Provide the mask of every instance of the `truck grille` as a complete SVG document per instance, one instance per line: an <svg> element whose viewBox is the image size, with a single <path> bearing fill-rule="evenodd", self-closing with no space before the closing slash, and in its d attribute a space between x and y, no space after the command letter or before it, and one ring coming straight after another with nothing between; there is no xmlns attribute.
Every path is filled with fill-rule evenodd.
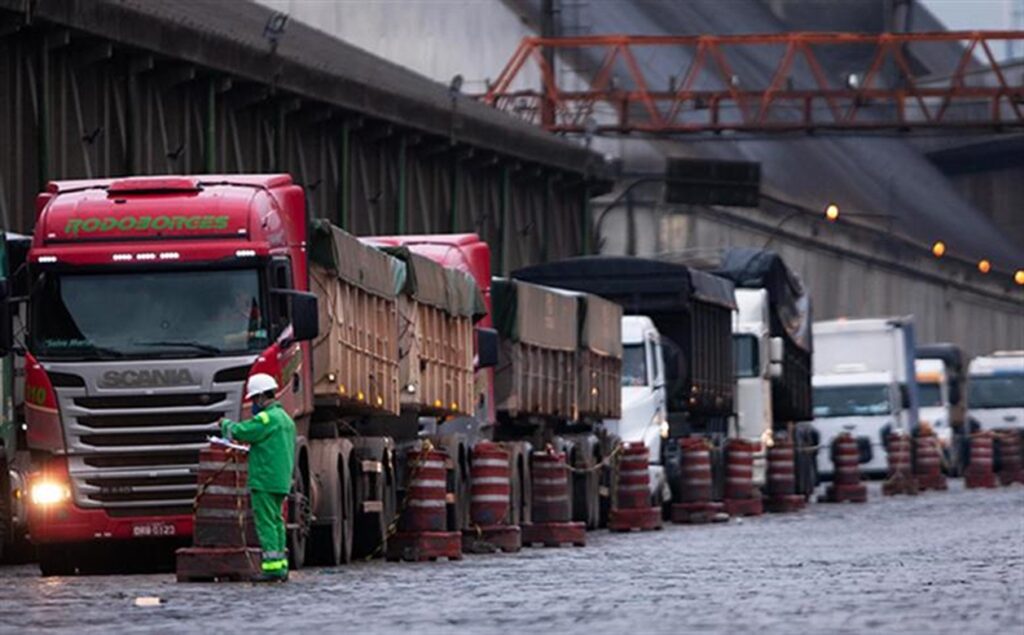
<svg viewBox="0 0 1024 635"><path fill-rule="evenodd" d="M102 508L114 515L154 515L189 513L196 491L196 474L199 450L205 446L207 436L219 434L219 419L237 413L241 390L241 383L233 392L204 392L146 395L78 396L58 394L69 453L69 466L76 503L83 508Z"/></svg>

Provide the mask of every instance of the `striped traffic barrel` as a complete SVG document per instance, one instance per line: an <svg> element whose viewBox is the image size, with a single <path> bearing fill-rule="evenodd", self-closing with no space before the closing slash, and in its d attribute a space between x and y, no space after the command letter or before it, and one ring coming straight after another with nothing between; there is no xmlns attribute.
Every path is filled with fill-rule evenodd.
<svg viewBox="0 0 1024 635"><path fill-rule="evenodd" d="M712 498L712 476L709 447L707 441L700 437L686 437L679 440L681 466L680 489L680 498L683 503L702 502L710 502Z"/></svg>
<svg viewBox="0 0 1024 635"><path fill-rule="evenodd" d="M471 488L470 509L471 519L474 525L485 527L508 523L511 492L509 461L509 454L501 444L485 441L475 444L471 462Z"/></svg>
<svg viewBox="0 0 1024 635"><path fill-rule="evenodd" d="M734 438L727 441L725 449L726 473L725 499L748 499L753 497L753 462L754 452L756 448L755 444L747 440Z"/></svg>
<svg viewBox="0 0 1024 635"><path fill-rule="evenodd" d="M208 547L234 547L259 546L252 515L250 495L247 486L247 452L217 446L211 446L200 451L197 479L198 488L194 508L193 542L195 546Z"/></svg>
<svg viewBox="0 0 1024 635"><path fill-rule="evenodd" d="M569 493L569 474L565 454L560 452L542 451L533 453L531 457L532 501L532 519L534 523L565 523L571 521L571 499Z"/></svg>
<svg viewBox="0 0 1024 635"><path fill-rule="evenodd" d="M859 452L857 442L850 433L844 431L835 437L832 444L831 451L832 460L834 465L834 482L839 485L860 485Z"/></svg>
<svg viewBox="0 0 1024 635"><path fill-rule="evenodd" d="M911 453L910 439L905 434L895 433L889 433L886 438L886 446L888 466L888 476L890 479L895 478L905 478L912 476Z"/></svg>
<svg viewBox="0 0 1024 635"><path fill-rule="evenodd" d="M1024 464L1021 453L1021 431L1016 429L1002 429L996 431L995 439L998 450L998 472L1000 481L1004 486L1022 480L1022 468Z"/></svg>
<svg viewBox="0 0 1024 635"><path fill-rule="evenodd" d="M792 443L787 439L774 440L774 444L767 450L768 471L767 482L769 495L777 497L795 495L796 490L795 469L795 457Z"/></svg>
<svg viewBox="0 0 1024 635"><path fill-rule="evenodd" d="M643 442L625 444L622 449L618 464L618 482L616 488L616 507L620 509L633 509L646 508L650 506L649 450Z"/></svg>
<svg viewBox="0 0 1024 635"><path fill-rule="evenodd" d="M969 462L964 473L965 486L969 488L984 487L988 488L996 486L995 474L993 470L994 446L992 432L988 431L971 433L969 440Z"/></svg>
<svg viewBox="0 0 1024 635"><path fill-rule="evenodd" d="M446 472L446 461L447 455L442 449L423 448L410 450L407 454L407 471L409 478L404 509L399 521L399 530L407 533L426 532L445 532L447 525L446 500L447 487Z"/></svg>
<svg viewBox="0 0 1024 635"><path fill-rule="evenodd" d="M915 437L914 450L914 472L916 476L930 478L941 476L941 461L937 437L926 431L922 431ZM989 447L989 465L991 462L991 447Z"/></svg>

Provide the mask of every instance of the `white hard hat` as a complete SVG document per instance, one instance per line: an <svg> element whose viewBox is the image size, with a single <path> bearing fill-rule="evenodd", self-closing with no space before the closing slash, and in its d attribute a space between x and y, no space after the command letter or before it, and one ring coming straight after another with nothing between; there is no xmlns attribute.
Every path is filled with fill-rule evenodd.
<svg viewBox="0 0 1024 635"><path fill-rule="evenodd" d="M279 387L277 382L273 377L268 374L262 373L258 373L249 377L247 386L246 399L251 398L256 395L271 391L276 391Z"/></svg>

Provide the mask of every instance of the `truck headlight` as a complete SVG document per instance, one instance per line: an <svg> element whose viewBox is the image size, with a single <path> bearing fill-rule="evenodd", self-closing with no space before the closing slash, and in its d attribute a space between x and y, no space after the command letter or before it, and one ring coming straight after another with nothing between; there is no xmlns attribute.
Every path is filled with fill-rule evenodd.
<svg viewBox="0 0 1024 635"><path fill-rule="evenodd" d="M62 483L50 481L40 481L33 484L30 491L30 496L31 500L34 505L45 506L53 505L61 503L71 498L71 493L70 489L66 483Z"/></svg>

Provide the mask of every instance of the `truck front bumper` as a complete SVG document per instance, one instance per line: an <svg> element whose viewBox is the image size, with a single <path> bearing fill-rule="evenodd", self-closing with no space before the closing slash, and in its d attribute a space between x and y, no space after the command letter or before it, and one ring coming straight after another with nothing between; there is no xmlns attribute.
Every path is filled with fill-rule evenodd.
<svg viewBox="0 0 1024 635"><path fill-rule="evenodd" d="M148 538L190 538L193 530L193 519L191 515L143 516L111 516L104 510L81 509L69 500L62 503L43 506L30 503L28 530L33 544L51 544L85 542L95 540L130 540Z"/></svg>

